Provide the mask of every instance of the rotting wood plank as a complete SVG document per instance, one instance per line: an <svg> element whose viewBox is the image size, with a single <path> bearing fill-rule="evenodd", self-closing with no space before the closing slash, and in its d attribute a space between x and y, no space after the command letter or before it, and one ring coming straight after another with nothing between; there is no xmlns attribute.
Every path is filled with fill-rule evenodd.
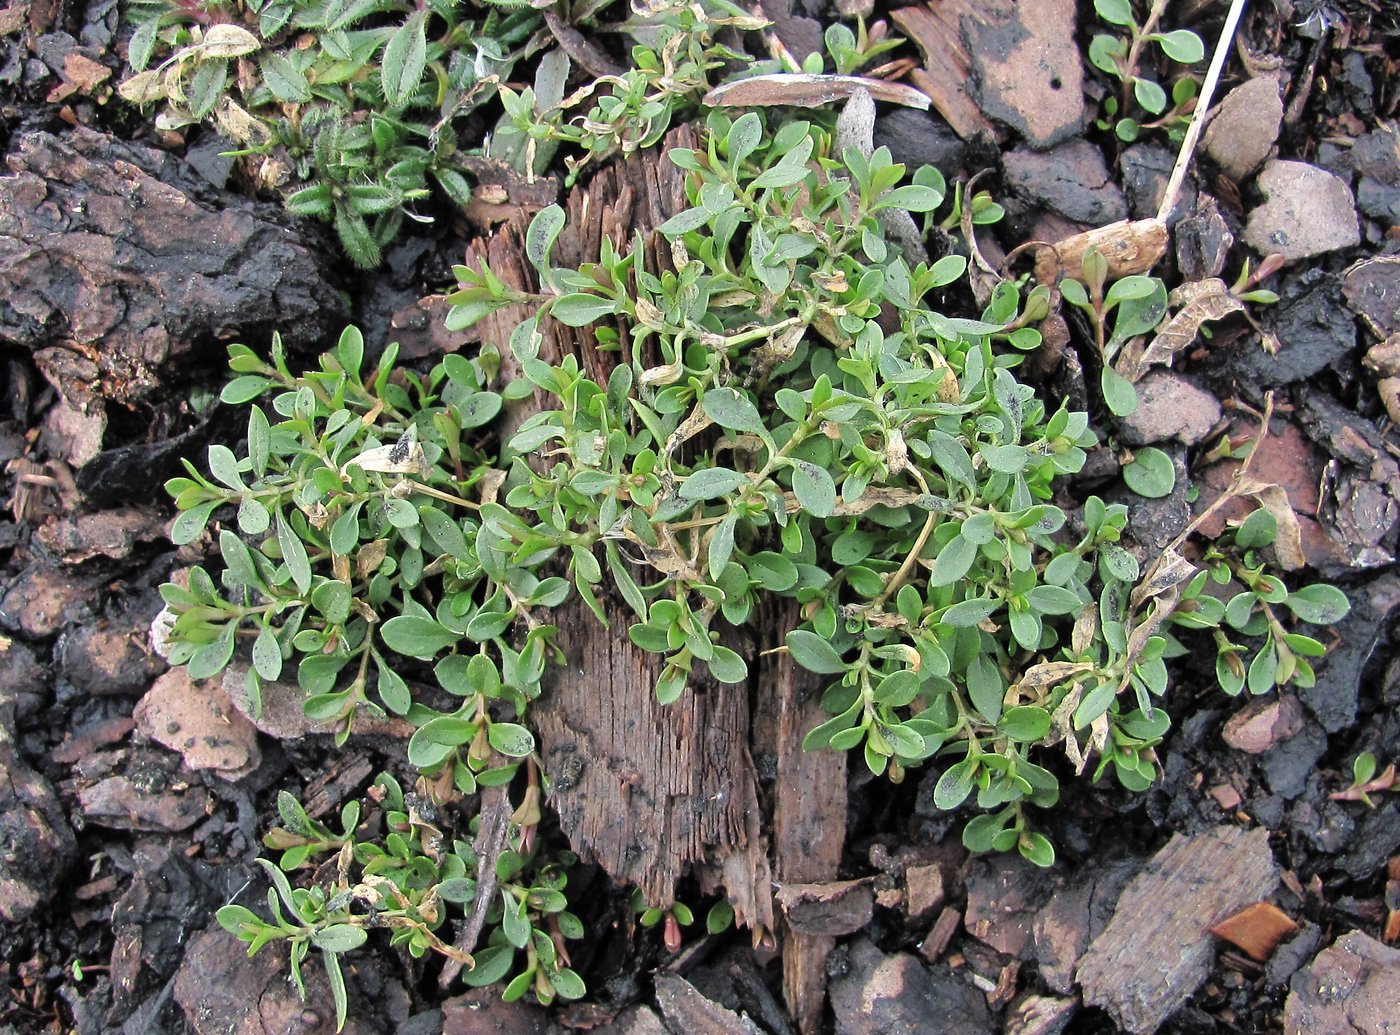
<svg viewBox="0 0 1400 1035"><path fill-rule="evenodd" d="M747 689L697 677L678 703L663 707L654 695L659 659L634 647L624 633L634 618L618 600L601 593L610 623L606 630L578 599L551 614L567 664L546 674L544 693L532 711L546 770L555 783L550 801L575 852L598 863L616 881L638 885L651 905L671 904L676 882L690 866L705 890L725 888L740 923L772 930L771 874L762 837L756 778L749 752L749 701ZM669 134L662 148L609 165L565 197L566 224L554 247L553 265L570 268L596 259L604 236L623 249L641 232L646 267L655 273L670 268L670 249L653 228L685 207L684 174L661 156L671 146L697 147L696 131L685 126ZM522 213L467 249L468 266L485 259L505 284L532 291L539 287L524 257L523 240L529 216ZM606 384L616 354L599 352L591 332L545 320L540 356L553 364L573 354L590 377ZM512 331L532 310L523 306L500 309L475 325L474 338L505 350ZM539 395L523 407L546 405ZM506 420L524 419L515 411Z"/></svg>
<svg viewBox="0 0 1400 1035"><path fill-rule="evenodd" d="M830 881L836 877L844 846L847 800L846 760L843 752L803 752L802 743L805 733L827 717L818 704L823 679L798 668L784 652L764 656L759 666L759 690L755 708L755 749L773 760L775 772L772 794L774 875L780 884ZM783 984L785 1001L803 1035L821 1030L826 986L826 960L836 941L830 935L797 933L783 920L782 927ZM770 602L761 617L760 648L782 644L786 631L798 625L797 604L786 600Z"/></svg>
<svg viewBox="0 0 1400 1035"><path fill-rule="evenodd" d="M968 90L971 61L961 28L961 20L964 16L977 17L976 8L965 0L926 0L928 2L894 10L889 14L895 25L917 45L924 59L924 67L911 72L910 79L914 86L929 97L934 107L956 133L966 141L984 135L995 140L999 135L995 126L981 111Z"/></svg>

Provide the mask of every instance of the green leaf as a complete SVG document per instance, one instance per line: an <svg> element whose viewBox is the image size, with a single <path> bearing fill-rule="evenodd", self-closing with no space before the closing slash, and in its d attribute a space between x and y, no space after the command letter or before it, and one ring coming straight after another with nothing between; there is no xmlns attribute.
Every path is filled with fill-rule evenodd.
<svg viewBox="0 0 1400 1035"><path fill-rule="evenodd" d="M278 543L293 581L299 593L304 597L309 592L311 580L311 566L305 546L293 531L280 510L275 515Z"/></svg>
<svg viewBox="0 0 1400 1035"><path fill-rule="evenodd" d="M1349 613L1350 605L1345 594L1335 587L1323 584L1314 584L1291 592L1284 603L1299 619L1317 625L1331 625L1341 620Z"/></svg>
<svg viewBox="0 0 1400 1035"><path fill-rule="evenodd" d="M1131 490L1141 496L1149 498L1162 498L1171 495L1175 487L1175 466L1170 456L1160 449L1153 447L1145 447L1135 451L1133 460L1123 468L1124 481Z"/></svg>
<svg viewBox="0 0 1400 1035"><path fill-rule="evenodd" d="M513 758L526 757L534 751L535 745L533 734L526 728L518 724L506 722L494 722L488 727L487 736L491 746L503 754Z"/></svg>
<svg viewBox="0 0 1400 1035"><path fill-rule="evenodd" d="M422 79L427 59L426 24L427 11L417 11L391 36L383 52L380 76L385 97L391 106L398 108L407 105Z"/></svg>
<svg viewBox="0 0 1400 1035"><path fill-rule="evenodd" d="M979 547L960 534L948 542L938 553L930 580L931 585L938 587L951 585L965 576L978 556Z"/></svg>
<svg viewBox="0 0 1400 1035"><path fill-rule="evenodd" d="M1038 867L1048 868L1054 865L1055 857L1053 846L1049 840L1040 833L1032 831L1026 831L1018 839L1017 846L1021 855Z"/></svg>
<svg viewBox="0 0 1400 1035"><path fill-rule="evenodd" d="M1141 106L1148 112L1154 115L1160 115L1167 107L1167 96L1165 90L1157 83L1153 81L1139 78L1134 81L1133 85L1134 95Z"/></svg>
<svg viewBox="0 0 1400 1035"><path fill-rule="evenodd" d="M433 619L408 615L400 615L388 620L380 629L380 635L384 643L391 649L407 656L430 659L442 650L458 641L460 637Z"/></svg>
<svg viewBox="0 0 1400 1035"><path fill-rule="evenodd" d="M1205 55L1203 42L1193 31L1180 29L1171 32L1153 35L1148 38L1154 40L1170 59L1181 64L1194 64L1202 60Z"/></svg>
<svg viewBox="0 0 1400 1035"><path fill-rule="evenodd" d="M552 317L567 326L578 328L589 325L618 312L618 306L615 301L591 294L576 292L557 298L550 307L549 312Z"/></svg>
<svg viewBox="0 0 1400 1035"><path fill-rule="evenodd" d="M351 951L363 945L368 938L364 928L351 924L334 924L319 929L312 935L311 940L313 944L327 952L340 953Z"/></svg>
<svg viewBox="0 0 1400 1035"><path fill-rule="evenodd" d="M793 461L792 487L798 503L815 517L822 518L829 517L834 511L837 500L836 486L830 473L814 464L801 460Z"/></svg>
<svg viewBox="0 0 1400 1035"><path fill-rule="evenodd" d="M939 778L935 785L933 796L934 803L939 810L950 811L955 809L965 801L972 791L976 763L970 760L964 760L949 767Z"/></svg>
<svg viewBox="0 0 1400 1035"><path fill-rule="evenodd" d="M1002 600L994 598L970 598L956 604L947 609L940 620L942 624L955 628L961 628L975 626L987 618L1002 605Z"/></svg>
<svg viewBox="0 0 1400 1035"><path fill-rule="evenodd" d="M1094 7L1098 17L1107 23L1123 27L1130 27L1135 25L1129 0L1095 0Z"/></svg>
<svg viewBox="0 0 1400 1035"><path fill-rule="evenodd" d="M269 626L263 626L254 642L252 650L252 660L253 668L261 678L270 682L276 681L280 677L283 664L281 648L274 632Z"/></svg>
<svg viewBox="0 0 1400 1035"><path fill-rule="evenodd" d="M754 403L745 395L731 388L717 388L706 392L703 398L703 409L707 416L717 424L729 430L759 434L766 434L764 423Z"/></svg>
<svg viewBox="0 0 1400 1035"><path fill-rule="evenodd" d="M1137 409L1138 401L1137 393L1133 383L1106 365L1101 372L1101 387L1105 403L1110 411L1117 416L1124 417L1131 415Z"/></svg>
<svg viewBox="0 0 1400 1035"><path fill-rule="evenodd" d="M893 189L879 199L878 207L883 208L891 207L904 209L911 212L927 212L938 208L945 195L931 187L911 184Z"/></svg>
<svg viewBox="0 0 1400 1035"><path fill-rule="evenodd" d="M261 62L262 79L277 100L286 103L306 103L312 101L312 93L305 74L287 57L276 51L264 56Z"/></svg>
<svg viewBox="0 0 1400 1035"><path fill-rule="evenodd" d="M731 684L743 683L748 678L748 666L744 659L734 651L721 645L714 645L713 656L707 664L712 675L721 682Z"/></svg>
<svg viewBox="0 0 1400 1035"><path fill-rule="evenodd" d="M829 642L812 631L798 629L788 633L786 639L789 652L795 662L809 671L820 674L831 674L844 673L849 667Z"/></svg>
<svg viewBox="0 0 1400 1035"><path fill-rule="evenodd" d="M683 499L700 501L713 499L727 495L742 486L748 484L749 480L744 474L724 468L707 468L695 472L686 478L679 488L679 494Z"/></svg>
<svg viewBox="0 0 1400 1035"><path fill-rule="evenodd" d="M1032 706L1021 706L1006 710L999 723L1000 730L1013 740L1030 743L1039 741L1048 733L1051 723L1050 713L1043 708Z"/></svg>
<svg viewBox="0 0 1400 1035"><path fill-rule="evenodd" d="M1003 708L1006 685L1000 669L995 660L984 654L978 654L972 660L967 669L966 683L969 697L974 707L989 721L995 723L1000 719Z"/></svg>

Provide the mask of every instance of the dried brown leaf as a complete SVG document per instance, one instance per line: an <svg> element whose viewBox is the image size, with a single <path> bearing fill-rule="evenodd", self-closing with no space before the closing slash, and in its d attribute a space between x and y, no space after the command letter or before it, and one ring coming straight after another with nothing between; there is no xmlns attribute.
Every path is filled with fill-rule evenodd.
<svg viewBox="0 0 1400 1035"><path fill-rule="evenodd" d="M911 87L887 81L856 76L797 73L776 73L747 78L717 87L706 95L702 103L711 107L756 107L781 106L814 107L851 97L859 90L867 90L875 100L898 104L922 110L929 110L930 98Z"/></svg>
<svg viewBox="0 0 1400 1035"><path fill-rule="evenodd" d="M1118 372L1131 380L1137 381L1153 364L1166 364L1195 341L1203 323L1222 319L1230 314L1242 311L1244 306L1230 291L1224 281L1217 277L1185 284L1171 293L1169 301L1177 310L1129 369L1120 368Z"/></svg>
<svg viewBox="0 0 1400 1035"><path fill-rule="evenodd" d="M1265 483L1252 479L1246 479L1239 487L1239 495L1253 495L1275 520L1277 527L1277 534L1274 544L1275 553L1285 570L1294 571L1306 566L1306 556L1302 547L1300 526L1285 489L1277 484Z"/></svg>

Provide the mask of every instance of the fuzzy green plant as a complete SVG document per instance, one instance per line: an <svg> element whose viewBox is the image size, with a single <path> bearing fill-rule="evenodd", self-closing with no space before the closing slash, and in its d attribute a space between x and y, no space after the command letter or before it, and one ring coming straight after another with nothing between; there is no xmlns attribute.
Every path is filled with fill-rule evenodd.
<svg viewBox="0 0 1400 1035"><path fill-rule="evenodd" d="M465 964L464 982L480 987L508 979L502 995L509 1002L529 994L546 1006L557 998L578 999L586 993L584 983L570 967L565 941L583 937L583 923L566 908L567 869L575 860L567 851L550 855L520 837L496 859L491 901L484 914L489 933L485 946L471 955L437 934L453 913L464 919L477 907L479 860L469 841L453 837L423 816L439 812L425 787L405 793L393 775L380 774L365 800L345 804L339 817L340 833L309 817L301 803L285 791L278 797L281 823L264 838L267 848L282 852L278 864L258 859L269 879L267 919L247 907L231 904L218 910L218 923L247 944L250 957L271 942L287 942L293 980L304 999L303 961L312 949L320 951L337 1013L337 1032L344 1026L349 1006L340 956L364 945L374 931L388 931L390 944L403 947L414 959L433 953ZM309 875L306 886L292 885L299 873Z"/></svg>
<svg viewBox="0 0 1400 1035"><path fill-rule="evenodd" d="M1011 851L1048 866L1055 852L1033 817L1056 803L1068 771L1143 791L1157 778L1172 660L1188 656L1191 640L1213 640L1226 693L1310 684L1322 643L1307 631L1345 616L1346 598L1331 586L1290 588L1267 568L1283 509L1265 506L1189 557L1197 520L1157 557L1128 550L1129 507L1091 496L1070 510L1062 486L1100 443L1087 414L1048 402L1017 374L1055 300L1051 290L1002 279L969 317L963 255L922 256L904 233L996 218L995 203L948 186L936 169L905 170L883 149L840 148L821 124L711 114L699 147L668 153L686 176L686 205L658 228L667 248L604 239L598 254L575 268L553 265L564 211L542 209L524 239L538 284L509 287L486 266L457 268L449 323L461 329L508 305L530 309L505 342L445 357L423 372L401 367L393 345L371 363L353 327L312 371L294 372L276 341L269 359L235 344L224 402L249 408L243 449L218 444L167 486L179 510L171 538L216 547L221 561L162 587L168 656L197 679L214 678L246 654L241 692L255 711L269 684L297 684L307 713L347 737L361 714L400 716L415 728L406 755L436 800L459 800L485 786L509 788L513 853L499 877L520 893L490 909L501 925L466 980L490 984L526 956L505 994L581 995L548 917L563 909L558 865L536 879L530 852L550 787L528 716L548 666L562 662L551 616L575 595L606 624L605 594L631 611L626 636L658 661L657 697L672 703L700 679L750 683L755 660L732 634L773 598L794 601L799 620L778 642L758 645L822 677L826 720L806 735L806 749L853 752L871 772L898 781L917 766L935 766L934 805L971 814L961 836L969 849ZM476 858L464 841L433 838L393 783L381 780L387 831L377 840L354 813L335 832L283 798L269 921L232 906L220 918L255 949L272 938L290 942L294 966L319 947L336 984L338 961L384 915L411 952L462 952L436 937L441 902L464 904ZM1166 315L1164 285L1149 277L1107 284L1088 260L1088 284L1060 289L1084 313L1104 365ZM1177 470L1163 451L1136 451L1123 469L1127 487L1147 497L1173 492ZM554 324L578 330L600 356L545 359L544 337ZM294 889L283 875L333 854L337 876ZM1243 475L1258 439L1243 449L1241 475L1221 499L1274 497ZM1104 379L1105 408L1126 413L1134 400ZM666 926L672 942L688 912L673 908Z"/></svg>

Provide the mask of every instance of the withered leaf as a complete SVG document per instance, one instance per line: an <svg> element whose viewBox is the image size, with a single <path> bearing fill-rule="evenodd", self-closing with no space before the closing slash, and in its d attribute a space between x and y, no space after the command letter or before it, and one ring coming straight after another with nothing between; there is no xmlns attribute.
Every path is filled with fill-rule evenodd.
<svg viewBox="0 0 1400 1035"><path fill-rule="evenodd" d="M859 90L867 90L875 100L926 110L930 107L930 98L912 87L887 81L856 76L797 73L776 73L751 77L722 85L709 92L701 103L711 107L756 107L779 106L814 107L849 98Z"/></svg>
<svg viewBox="0 0 1400 1035"><path fill-rule="evenodd" d="M1228 286L1219 277L1183 284L1169 295L1169 303L1177 309L1137 359L1134 369L1120 369L1119 373L1133 381L1138 380L1151 365L1169 363L1173 357L1191 345L1196 339L1202 323L1217 321L1244 308L1243 304L1231 294Z"/></svg>
<svg viewBox="0 0 1400 1035"><path fill-rule="evenodd" d="M1254 496L1260 504L1275 520L1277 528L1274 550L1279 561L1287 571L1298 570L1306 565L1306 558L1302 545L1300 525L1285 490L1280 485L1247 479L1239 487L1239 494Z"/></svg>

